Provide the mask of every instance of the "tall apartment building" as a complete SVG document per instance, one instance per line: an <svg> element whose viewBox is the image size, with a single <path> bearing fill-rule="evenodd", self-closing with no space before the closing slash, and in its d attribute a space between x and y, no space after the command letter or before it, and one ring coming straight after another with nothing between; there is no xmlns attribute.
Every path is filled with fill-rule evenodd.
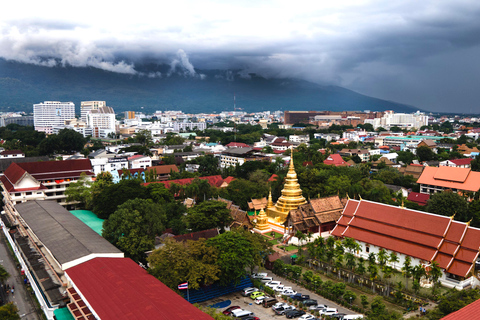
<svg viewBox="0 0 480 320"><path fill-rule="evenodd" d="M104 101L82 101L81 104L81 120L85 122L87 122L87 113L92 110L96 110L102 107L106 107L106 102Z"/></svg>
<svg viewBox="0 0 480 320"><path fill-rule="evenodd" d="M40 131L49 134L53 133L53 127L60 126L64 126L66 120L70 119L75 118L75 104L72 102L46 101L45 102L33 105L34 119L34 126L36 131Z"/></svg>
<svg viewBox="0 0 480 320"><path fill-rule="evenodd" d="M90 110L86 115L87 119L86 123L88 128L92 128L94 137L105 137L111 132L115 132L115 114L113 108L104 106L97 109Z"/></svg>

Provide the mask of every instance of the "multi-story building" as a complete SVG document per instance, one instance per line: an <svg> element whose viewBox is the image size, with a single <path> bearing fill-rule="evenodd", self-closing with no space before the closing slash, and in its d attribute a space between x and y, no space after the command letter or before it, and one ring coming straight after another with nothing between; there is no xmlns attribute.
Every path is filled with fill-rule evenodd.
<svg viewBox="0 0 480 320"><path fill-rule="evenodd" d="M31 200L53 200L57 202L61 205L67 208L74 203L66 202L65 190L70 184L79 180L83 173L89 181L93 175L92 168L89 159L82 159L78 160L51 161L35 162L13 163L5 170L4 175L0 177L2 192L4 199L4 210L8 213L13 214L14 206L19 203L25 202Z"/></svg>
<svg viewBox="0 0 480 320"><path fill-rule="evenodd" d="M87 127L92 128L93 134L92 136L98 138L106 138L109 133L115 133L115 114L113 108L104 106L96 109L90 110L86 115L87 119L86 124L87 122Z"/></svg>
<svg viewBox="0 0 480 320"><path fill-rule="evenodd" d="M419 129L423 126L428 126L428 116L418 111L414 114L396 113L392 111L386 111L382 118L366 119L365 123L371 123L375 129L381 127L388 129L396 126L402 128L415 128Z"/></svg>
<svg viewBox="0 0 480 320"><path fill-rule="evenodd" d="M220 166L222 169L227 167L239 165L240 166L247 161L254 161L263 160L270 161L270 158L263 156L254 154L253 148L240 147L238 148L230 148L224 151L220 156Z"/></svg>
<svg viewBox="0 0 480 320"><path fill-rule="evenodd" d="M87 116L88 112L92 110L96 110L102 107L106 107L106 102L104 101L82 101L81 104L81 120L85 122L87 122Z"/></svg>
<svg viewBox="0 0 480 320"><path fill-rule="evenodd" d="M430 166L424 168L423 172L417 182L420 186L420 193L431 194L444 191L448 189L454 192L459 192L464 194L468 192L475 193L479 191L480 187L480 172L471 171L471 168L463 168L446 166L434 167L428 167Z"/></svg>
<svg viewBox="0 0 480 320"><path fill-rule="evenodd" d="M45 102L33 105L34 119L34 126L36 131L40 131L49 134L53 134L53 127L61 126L65 126L65 121L71 119L75 118L75 104L72 102L46 101Z"/></svg>
<svg viewBox="0 0 480 320"><path fill-rule="evenodd" d="M299 144L304 143L308 145L310 139L309 135L290 135L289 138L289 142L296 144Z"/></svg>

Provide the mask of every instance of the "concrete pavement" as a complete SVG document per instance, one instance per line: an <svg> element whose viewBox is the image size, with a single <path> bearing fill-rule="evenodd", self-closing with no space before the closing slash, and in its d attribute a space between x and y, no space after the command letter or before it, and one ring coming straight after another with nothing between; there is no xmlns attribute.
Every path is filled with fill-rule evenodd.
<svg viewBox="0 0 480 320"><path fill-rule="evenodd" d="M21 270L16 268L15 260L13 258L7 246L7 241L3 232L0 232L0 264L2 264L10 275L10 278L6 281L5 285L14 286L14 293L8 292L6 295L6 302L13 302L17 307L22 320L40 320L33 303L33 298L26 289L21 274Z"/></svg>

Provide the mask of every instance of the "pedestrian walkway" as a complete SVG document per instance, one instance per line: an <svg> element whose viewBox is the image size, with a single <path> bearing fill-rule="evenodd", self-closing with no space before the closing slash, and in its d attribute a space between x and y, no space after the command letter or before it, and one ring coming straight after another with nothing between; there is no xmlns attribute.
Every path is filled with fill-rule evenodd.
<svg viewBox="0 0 480 320"><path fill-rule="evenodd" d="M21 270L16 267L16 263L11 254L7 245L5 236L1 230L0 239L0 262L11 276L5 283L5 285L10 287L10 292L6 293L7 302L13 302L19 310L19 314L22 320L40 320L37 314L33 304L32 298L26 288L21 274ZM12 293L12 287L14 288Z"/></svg>

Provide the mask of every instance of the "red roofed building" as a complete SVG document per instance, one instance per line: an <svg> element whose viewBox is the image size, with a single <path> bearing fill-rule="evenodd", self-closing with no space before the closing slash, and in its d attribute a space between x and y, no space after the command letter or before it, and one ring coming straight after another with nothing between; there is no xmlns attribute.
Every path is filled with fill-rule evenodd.
<svg viewBox="0 0 480 320"><path fill-rule="evenodd" d="M24 158L25 156L25 154L20 150L5 150L1 152L0 153L0 158Z"/></svg>
<svg viewBox="0 0 480 320"><path fill-rule="evenodd" d="M72 182L77 182L83 173L89 180L94 175L91 164L89 159L81 159L77 160L51 161L17 163L13 163L5 170L4 175L0 177L2 187L6 212L13 215L13 207L18 203L25 202L31 200L52 200L56 201L61 205L68 208L74 204L66 202L65 190Z"/></svg>
<svg viewBox="0 0 480 320"><path fill-rule="evenodd" d="M434 193L449 189L455 192L461 191L476 192L480 189L480 172L471 171L469 168L460 168L444 166L440 167L425 167L417 182L420 186L420 193Z"/></svg>
<svg viewBox="0 0 480 320"><path fill-rule="evenodd" d="M144 183L145 184L142 185L147 186L152 183L163 183L168 190L173 183L178 184L182 186L190 184L194 181L195 178L184 178L186 179L181 179L164 181L160 181ZM198 179L203 180L207 180L207 181L211 186L218 187L218 188L223 186L224 181L221 175L216 175L214 176L198 177Z"/></svg>
<svg viewBox="0 0 480 320"><path fill-rule="evenodd" d="M428 194L424 194L416 192L410 192L407 198L408 201L414 202L422 206L428 205L427 204L428 199L429 201L430 195Z"/></svg>
<svg viewBox="0 0 480 320"><path fill-rule="evenodd" d="M377 254L383 247L389 255L391 251L397 253L399 261L391 266L398 269L402 267L406 256L411 256L412 266L419 265L427 267L435 260L444 273L440 280L443 285L453 288L462 289L468 286L479 284L474 270L480 247L480 229L474 228L465 223L456 221L448 217L423 212L364 200L349 200L332 234L337 237L348 237L357 241L362 248L357 255L366 258L372 252Z"/></svg>
<svg viewBox="0 0 480 320"><path fill-rule="evenodd" d="M69 283L67 292L71 302L67 306L75 319L130 320L177 319L182 320L200 319L214 319L188 302L142 268L132 260L127 258L96 258L68 269L65 273Z"/></svg>
<svg viewBox="0 0 480 320"><path fill-rule="evenodd" d="M236 142L230 142L230 143L225 146L225 147L230 148L250 148L250 146L244 143Z"/></svg>
<svg viewBox="0 0 480 320"><path fill-rule="evenodd" d="M343 160L343 158L338 154L330 154L327 159L325 159L323 163L328 165L341 166L349 166L349 164Z"/></svg>
<svg viewBox="0 0 480 320"><path fill-rule="evenodd" d="M439 166L445 166L461 168L470 168L471 166L471 161L474 159L470 158L464 158L460 159L455 159L443 161L439 163Z"/></svg>

